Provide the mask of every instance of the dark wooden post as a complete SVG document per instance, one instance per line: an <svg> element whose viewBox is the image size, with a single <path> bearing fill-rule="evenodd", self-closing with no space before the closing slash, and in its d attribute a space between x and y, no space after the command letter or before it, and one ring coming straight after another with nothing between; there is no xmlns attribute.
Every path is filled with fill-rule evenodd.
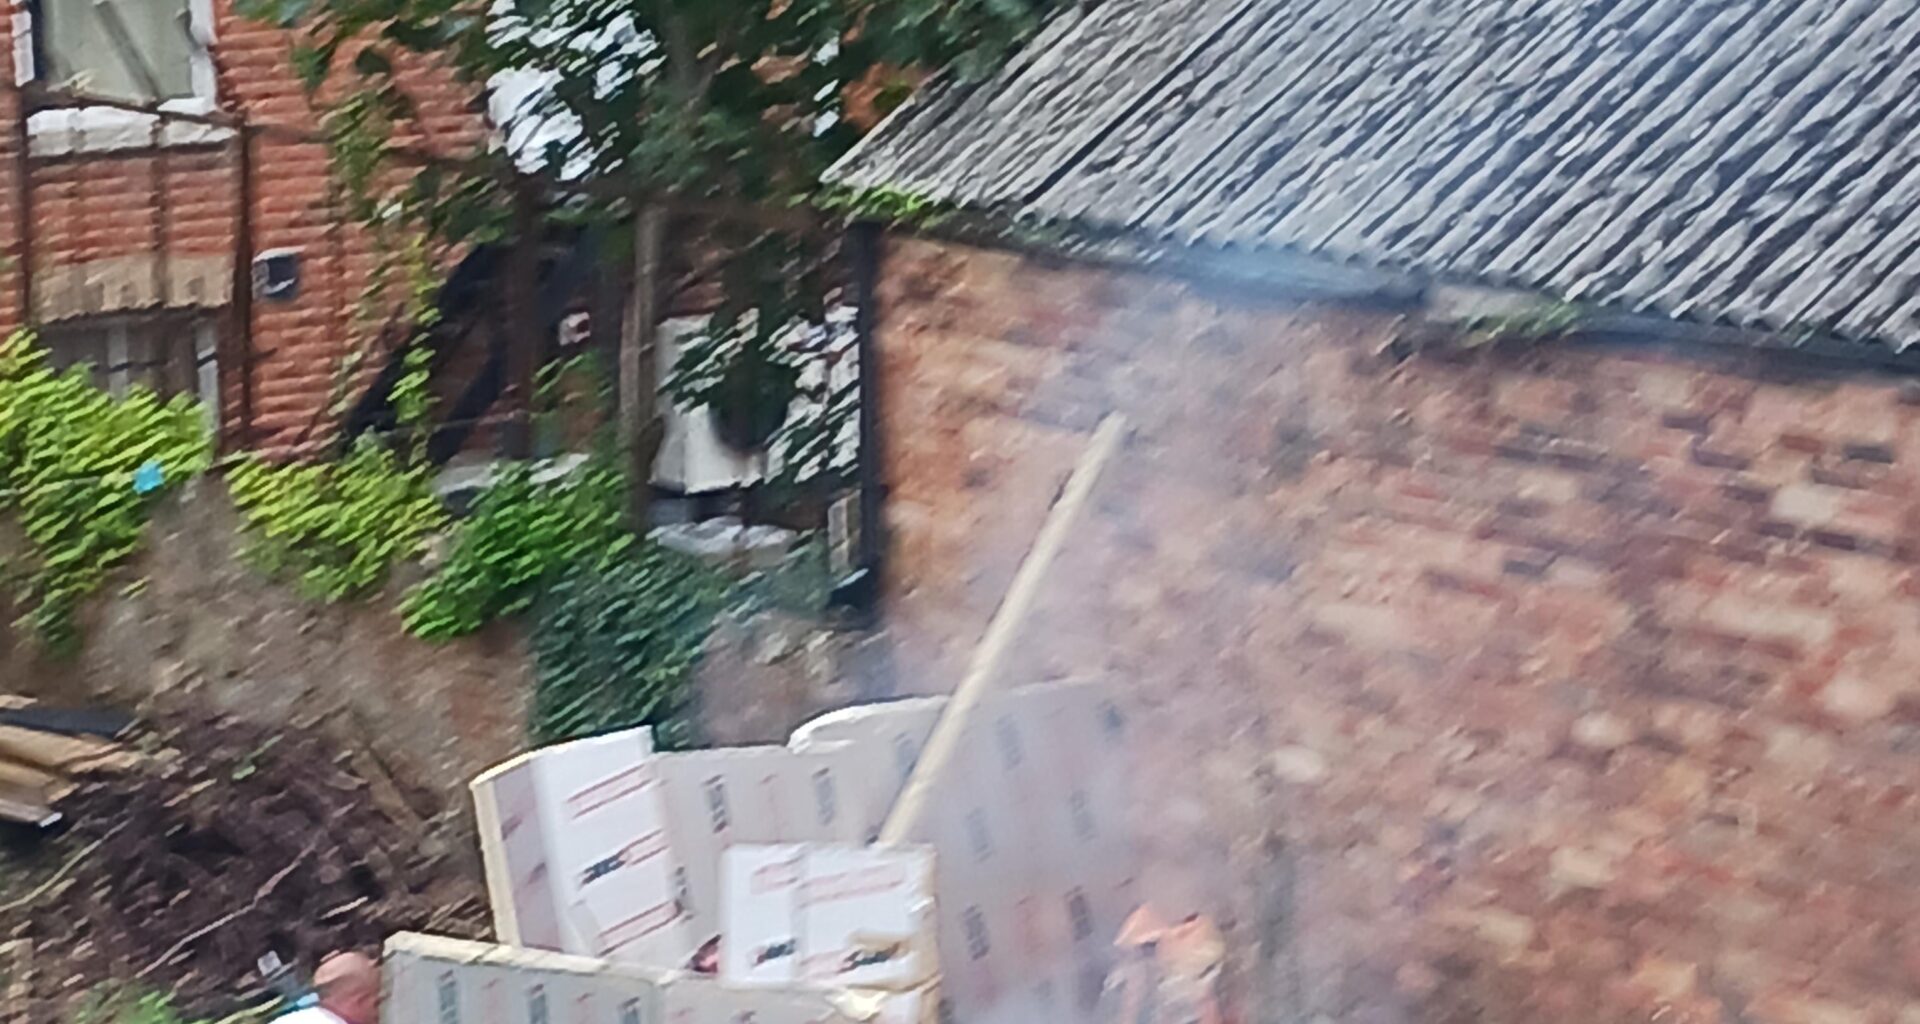
<svg viewBox="0 0 1920 1024"><path fill-rule="evenodd" d="M542 241L540 213L535 192L523 183L514 189L513 238L508 260L506 287L508 334L506 353L506 385L503 396L508 418L502 429L502 448L507 458L522 459L532 456L537 366L544 352L544 324L538 306L537 284Z"/></svg>
<svg viewBox="0 0 1920 1024"><path fill-rule="evenodd" d="M629 515L632 528L643 534L651 527L650 510L652 468L662 440L663 424L658 409L659 376L656 364L658 330L663 311L661 269L667 213L659 202L644 200L636 204L633 274L618 356L618 437L623 456L629 460Z"/></svg>

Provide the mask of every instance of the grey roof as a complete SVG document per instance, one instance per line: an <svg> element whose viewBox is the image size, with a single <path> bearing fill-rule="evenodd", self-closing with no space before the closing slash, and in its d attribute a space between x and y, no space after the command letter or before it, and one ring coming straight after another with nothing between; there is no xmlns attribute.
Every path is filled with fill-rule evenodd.
<svg viewBox="0 0 1920 1024"><path fill-rule="evenodd" d="M1112 230L1159 243L1302 252L1440 277L1546 290L1568 299L1783 331L1824 332L1906 348L1920 336L1920 0L1108 0L1061 14L996 77L980 85L939 84L904 107L833 172L849 187L887 186L1006 214Z"/></svg>

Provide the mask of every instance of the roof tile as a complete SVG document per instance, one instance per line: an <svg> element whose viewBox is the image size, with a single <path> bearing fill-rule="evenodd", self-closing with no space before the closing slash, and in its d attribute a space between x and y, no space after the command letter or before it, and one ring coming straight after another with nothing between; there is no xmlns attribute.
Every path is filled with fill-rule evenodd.
<svg viewBox="0 0 1920 1024"><path fill-rule="evenodd" d="M992 211L1130 232L1151 241L1305 252L1448 277L1531 287L1582 300L1763 328L1825 331L1902 348L1920 341L1920 110L1920 0L1109 0L1064 12L994 80L934 86L883 126L834 171L837 181L856 187L889 185Z"/></svg>

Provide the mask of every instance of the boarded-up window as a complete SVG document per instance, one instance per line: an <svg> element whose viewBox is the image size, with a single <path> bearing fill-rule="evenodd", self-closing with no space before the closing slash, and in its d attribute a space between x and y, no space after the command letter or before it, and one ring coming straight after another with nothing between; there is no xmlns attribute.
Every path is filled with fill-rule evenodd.
<svg viewBox="0 0 1920 1024"><path fill-rule="evenodd" d="M161 313L148 315L91 317L57 322L40 327L37 338L55 367L63 369L86 364L96 385L116 395L124 395L132 385L144 386L164 396L196 395L211 408L217 407L216 325L209 316L183 313Z"/></svg>

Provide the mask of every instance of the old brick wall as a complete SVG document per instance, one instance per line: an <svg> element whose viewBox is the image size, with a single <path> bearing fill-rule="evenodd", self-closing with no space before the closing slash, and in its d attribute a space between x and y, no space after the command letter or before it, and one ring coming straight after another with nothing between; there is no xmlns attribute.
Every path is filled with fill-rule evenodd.
<svg viewBox="0 0 1920 1024"><path fill-rule="evenodd" d="M11 38L11 24L0 23L0 38L7 42L0 46L0 243L0 292L0 328L19 323L22 316L20 262L23 255L19 235L19 197L16 185L18 170L22 162L18 129L21 117L19 94L3 85L14 81L16 75Z"/></svg>
<svg viewBox="0 0 1920 1024"><path fill-rule="evenodd" d="M1520 352L1378 356L1397 329L1391 314L1267 304L1167 280L896 239L885 262L881 334L891 550L890 620L907 689L947 689L1091 427L1108 408L1127 412L1136 431L1051 582L1010 673L1018 678L1105 674L1127 688L1142 749L1137 823L1150 838L1150 886L1174 904L1223 915L1238 949L1233 984L1261 1019L1365 1021L1744 1021L1786 1024L1913 1024L1920 1019L1920 830L1914 793L1920 738L1920 407L1898 380L1868 372L1837 374L1754 356L1554 344ZM1264 931L1291 936L1284 953L1262 968L1251 954Z"/></svg>
<svg viewBox="0 0 1920 1024"><path fill-rule="evenodd" d="M328 404L344 354L373 333L355 314L376 253L330 195L327 152L322 144L263 130L252 147L252 247L255 252L288 248L301 251L302 291L293 301L256 303L253 312L253 442L262 448L282 448L301 439ZM199 257L223 261L230 281L239 201L238 149L231 140L35 158L31 162L34 268L43 281L82 261L166 253L178 270ZM215 45L219 106L256 124L318 132L320 120L291 66L289 33L241 18L230 0L216 0ZM471 92L444 69L417 60L402 66L402 84L416 101L419 116L398 141L451 153L467 150L486 128ZM26 256L17 225L19 96L0 87L0 234L9 263L0 267L0 331L21 322L19 262ZM0 81L13 82L11 25L0 17ZM229 424L238 413L239 379L230 365L223 374L223 403Z"/></svg>

